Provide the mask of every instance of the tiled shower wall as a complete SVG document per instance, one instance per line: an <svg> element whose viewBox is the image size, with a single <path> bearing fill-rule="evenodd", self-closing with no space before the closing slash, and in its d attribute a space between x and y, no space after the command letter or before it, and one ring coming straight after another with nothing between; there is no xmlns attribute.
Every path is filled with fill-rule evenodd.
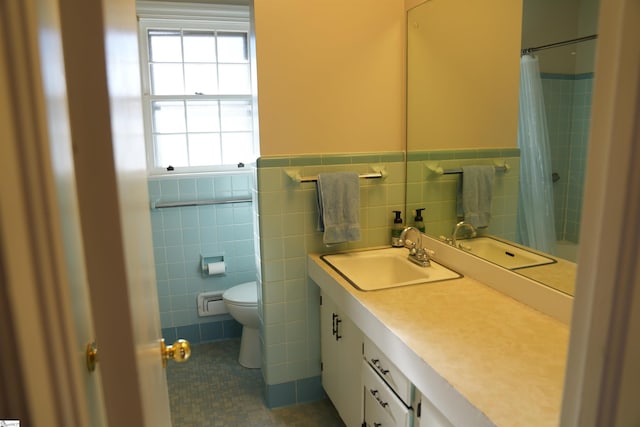
<svg viewBox="0 0 640 427"><path fill-rule="evenodd" d="M588 149L593 73L574 75L543 74L542 80L551 150L553 171L559 174L560 179L554 185L554 193L556 232L558 240L567 240L578 244L586 164Z"/></svg>
<svg viewBox="0 0 640 427"><path fill-rule="evenodd" d="M307 276L307 254L384 245L389 244L393 210L403 210L405 198L405 175L404 152L383 154L331 155L284 157L263 157L258 160L257 175L258 218L260 231L261 275L260 314L262 321L261 338L263 342L263 374L266 386L265 396L269 407L282 406L322 398L322 390L320 382L319 289ZM316 186L314 182L301 183L291 179L286 172L307 176L315 176L321 172L353 171L366 174L379 167L384 168L387 175L385 179L361 179L361 203L360 214L362 241L325 247L322 242L322 233L317 230Z"/></svg>
<svg viewBox="0 0 640 427"><path fill-rule="evenodd" d="M256 269L254 249L253 203L246 203L193 206L151 209L151 218L161 321L164 337L169 341L183 337L194 343L239 336L241 329L240 325L227 314L207 317L197 317L197 296L200 292L226 289L240 283L256 280ZM163 202L216 200L234 198L251 198L251 171L234 173L193 175L181 177L158 177L149 179L150 206ZM202 276L200 255L218 255L223 254L226 264L226 274L221 276Z"/></svg>
<svg viewBox="0 0 640 427"><path fill-rule="evenodd" d="M442 175L433 172L432 168L455 169L468 165L502 165L507 164L510 169L506 172L496 172L492 197L492 218L486 233L516 241L516 231L519 177L519 149L479 149L457 150L413 151L408 153L407 172L407 209L410 213L417 208L425 208L423 215L427 234L433 236L450 236L457 219L457 197L460 174ZM407 224L412 225L412 216L408 215Z"/></svg>

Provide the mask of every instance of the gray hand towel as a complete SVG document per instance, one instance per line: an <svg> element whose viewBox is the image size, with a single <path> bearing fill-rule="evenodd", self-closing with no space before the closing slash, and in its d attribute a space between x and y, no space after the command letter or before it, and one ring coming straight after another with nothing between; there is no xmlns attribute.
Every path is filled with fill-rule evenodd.
<svg viewBox="0 0 640 427"><path fill-rule="evenodd" d="M318 175L317 183L318 205L319 218L318 229L324 231L323 242L329 244L360 240L360 225L359 221L360 211L360 199L359 176L356 172L338 172L336 173L323 173Z"/></svg>
<svg viewBox="0 0 640 427"><path fill-rule="evenodd" d="M459 215L462 213L464 220L470 223L477 228L485 228L489 225L491 217L493 182L494 182L495 170L494 166L465 166L461 168L463 172L460 178L462 184L458 196Z"/></svg>

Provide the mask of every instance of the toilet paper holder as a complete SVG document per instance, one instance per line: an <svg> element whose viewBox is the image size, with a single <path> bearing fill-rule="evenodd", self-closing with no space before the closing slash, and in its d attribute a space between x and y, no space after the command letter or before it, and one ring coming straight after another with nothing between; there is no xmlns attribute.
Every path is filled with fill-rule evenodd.
<svg viewBox="0 0 640 427"><path fill-rule="evenodd" d="M209 268L209 264L220 263L224 263L224 254L218 254L214 255L201 255L201 270L203 277L208 277L212 275L219 275L224 274L224 270L218 273L210 273Z"/></svg>

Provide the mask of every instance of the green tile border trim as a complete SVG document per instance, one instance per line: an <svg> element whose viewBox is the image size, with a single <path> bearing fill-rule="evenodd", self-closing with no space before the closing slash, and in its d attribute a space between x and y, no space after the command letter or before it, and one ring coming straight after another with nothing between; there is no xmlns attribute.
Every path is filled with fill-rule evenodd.
<svg viewBox="0 0 640 427"><path fill-rule="evenodd" d="M540 73L541 79L562 80L579 80L590 79L594 78L594 73L590 72L578 74L570 74L548 73L544 73Z"/></svg>
<svg viewBox="0 0 640 427"><path fill-rule="evenodd" d="M422 151L409 151L407 154L407 161L447 160L460 159L488 158L505 157L520 157L520 152L519 148L496 148L494 149L478 149L456 150L444 150Z"/></svg>
<svg viewBox="0 0 640 427"><path fill-rule="evenodd" d="M265 156L257 159L257 168L301 166L338 165L370 163L401 162L405 161L405 152L388 152L386 153L364 153L342 154L305 155L293 156ZM470 149L448 150L412 151L406 153L406 161L441 160L504 157L519 157L521 151L517 148L497 148L493 149Z"/></svg>
<svg viewBox="0 0 640 427"><path fill-rule="evenodd" d="M334 165L392 162L403 162L405 159L405 152L383 152L379 153L363 153L341 154L300 155L296 156L266 156L258 158L257 163L258 168L278 167L301 166Z"/></svg>

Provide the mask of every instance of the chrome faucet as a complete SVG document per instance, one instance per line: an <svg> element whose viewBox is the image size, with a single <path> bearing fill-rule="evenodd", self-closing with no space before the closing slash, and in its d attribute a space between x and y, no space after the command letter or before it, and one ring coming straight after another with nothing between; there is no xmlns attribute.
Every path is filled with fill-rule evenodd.
<svg viewBox="0 0 640 427"><path fill-rule="evenodd" d="M434 253L433 251L426 249L422 246L422 234L416 227L406 227L402 232L400 238L405 247L409 249L409 260L423 267L430 266L430 258ZM417 237L415 241L407 238L407 236L410 232L414 232Z"/></svg>
<svg viewBox="0 0 640 427"><path fill-rule="evenodd" d="M460 229L469 229L469 237L472 238L476 237L477 233L475 228L472 224L462 221L456 224L452 232L452 236L450 242L455 247L460 247L460 245L457 241L457 236Z"/></svg>

